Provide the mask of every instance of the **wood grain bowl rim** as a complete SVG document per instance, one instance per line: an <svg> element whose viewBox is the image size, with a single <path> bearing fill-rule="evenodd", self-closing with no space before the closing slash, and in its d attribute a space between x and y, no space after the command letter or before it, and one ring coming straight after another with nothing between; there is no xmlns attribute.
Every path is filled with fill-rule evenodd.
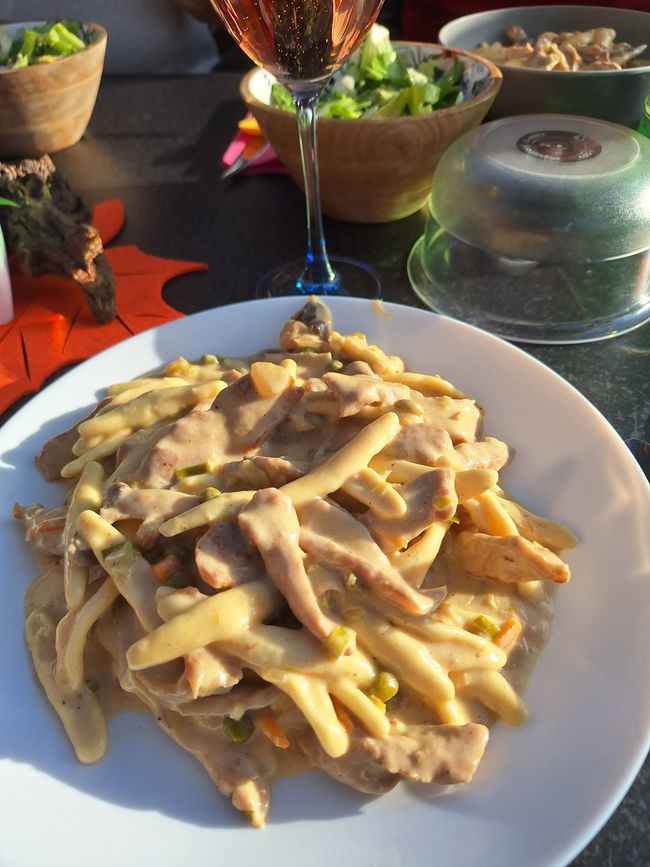
<svg viewBox="0 0 650 867"><path fill-rule="evenodd" d="M498 93L502 83L503 75L499 67L492 62L472 52L435 43L402 41L397 40L392 43L397 47L420 47L428 49L435 49L441 53L469 59L485 67L490 74L485 87L477 94L457 105L435 110L427 114L412 116L404 116L389 118L364 118L352 119L319 117L318 121L319 125L330 124L368 123L386 125L408 123L429 123L435 118L441 120L476 108L489 100L493 100ZM247 105L263 109L277 116L292 117L288 112L260 100L251 91L251 82L255 76L265 74L264 70L256 67L248 72L243 78L240 84L240 96Z"/></svg>
<svg viewBox="0 0 650 867"><path fill-rule="evenodd" d="M25 67L15 68L0 68L0 78L24 73L28 70L49 70L53 67L60 68L64 64L69 64L77 59L81 57L87 58L90 53L95 54L99 50L104 51L106 46L107 38L107 30L101 25L94 22L81 22L84 27L92 30L98 35L86 48L73 54L58 59L52 63L42 64L33 64ZM4 22L19 27L33 22ZM47 74L46 72L32 73L42 75Z"/></svg>

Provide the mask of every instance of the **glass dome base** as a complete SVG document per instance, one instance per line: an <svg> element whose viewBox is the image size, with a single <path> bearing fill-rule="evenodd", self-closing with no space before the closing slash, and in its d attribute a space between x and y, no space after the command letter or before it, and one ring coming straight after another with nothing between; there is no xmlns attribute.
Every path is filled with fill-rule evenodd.
<svg viewBox="0 0 650 867"><path fill-rule="evenodd" d="M510 259L481 250L460 241L442 229L429 226L426 233L418 239L410 252L407 269L412 288L425 304L434 311L476 326L505 339L516 342L542 344L570 344L591 342L612 338L637 328L650 319L650 250L620 259L594 263L539 263L521 259Z"/></svg>

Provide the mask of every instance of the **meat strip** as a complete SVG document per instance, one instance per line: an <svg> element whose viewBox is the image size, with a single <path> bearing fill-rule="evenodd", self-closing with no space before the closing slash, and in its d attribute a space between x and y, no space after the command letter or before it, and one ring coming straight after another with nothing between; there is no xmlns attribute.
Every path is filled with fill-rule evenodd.
<svg viewBox="0 0 650 867"><path fill-rule="evenodd" d="M136 541L141 548L148 549L156 542L160 525L165 521L199 504L200 499L195 496L175 491L154 489L132 488L121 481L110 486L105 493L104 504L100 511L101 516L110 523L127 519L137 519L142 522L137 530Z"/></svg>
<svg viewBox="0 0 650 867"><path fill-rule="evenodd" d="M193 698L206 697L229 691L236 684L240 681L243 675L242 668L238 661L223 654L214 645L202 648L198 648L188 654L184 658L184 678L190 689Z"/></svg>
<svg viewBox="0 0 650 867"><path fill-rule="evenodd" d="M176 471L188 467L197 466L209 460L221 463L241 456L230 453L228 448L229 438L227 421L223 415L211 409L206 411L194 411L179 419L164 430L161 436L146 450L140 463L129 478L145 488L167 489L176 481Z"/></svg>
<svg viewBox="0 0 650 867"><path fill-rule="evenodd" d="M268 707L278 701L284 695L277 687L270 685L259 687L246 686L241 684L224 694L208 696L178 706L176 710L183 716L222 716L226 715L234 719L240 719L247 711L260 709Z"/></svg>
<svg viewBox="0 0 650 867"><path fill-rule="evenodd" d="M399 492L406 503L407 509L403 517L387 519L371 511L366 512L361 519L374 535L378 535L394 546L395 550L405 548L412 540L435 522L448 522L454 515L458 505L454 482L456 473L447 469L433 469L418 476L410 482L400 488Z"/></svg>
<svg viewBox="0 0 650 867"><path fill-rule="evenodd" d="M510 456L510 451L507 444L493 437L488 437L484 440L472 443L462 443L455 447L456 455L460 458L466 469L482 468L499 470L508 463Z"/></svg>
<svg viewBox="0 0 650 867"><path fill-rule="evenodd" d="M405 581L373 539L367 528L346 511L330 501L318 498L311 501L299 508L300 528L300 547L316 560L333 566L340 571L351 571L366 583L370 589L408 614L424 615L431 609L433 601L419 593Z"/></svg>
<svg viewBox="0 0 650 867"><path fill-rule="evenodd" d="M36 550L46 554L58 556L63 556L64 546L64 534L67 512L67 507L59 507L52 509L47 508L38 503L25 507L14 503L13 510L13 515L24 522L26 528L25 540L34 546Z"/></svg>
<svg viewBox="0 0 650 867"><path fill-rule="evenodd" d="M221 590L261 578L265 576L264 565L257 550L252 546L242 530L235 521L222 521L212 526L199 540L195 549L195 563L200 576L208 585Z"/></svg>
<svg viewBox="0 0 650 867"><path fill-rule="evenodd" d="M506 582L526 582L538 580L549 580L555 583L566 583L570 578L570 568L554 553L538 543L529 541L522 536L513 536L497 537L478 532L462 531L454 534L449 534L443 547L445 557L455 566L475 577Z"/></svg>
<svg viewBox="0 0 650 867"><path fill-rule="evenodd" d="M470 723L466 725L410 726L407 734L393 733L382 739L351 734L349 751L338 759L328 756L313 735L304 738L299 744L312 764L334 778L363 792L382 795L402 780L425 783L450 784L470 782L483 755L488 739L488 729L483 725Z"/></svg>
<svg viewBox="0 0 650 867"><path fill-rule="evenodd" d="M60 480L61 471L66 464L75 459L76 455L72 452L72 448L79 438L78 428L81 423L95 416L111 401L112 397L106 397L93 408L92 412L69 428L46 442L34 460L47 481Z"/></svg>
<svg viewBox="0 0 650 867"><path fill-rule="evenodd" d="M410 726L405 734L391 734L387 739L366 738L364 746L368 755L392 773L403 779L415 782L444 784L465 783L470 782L483 755L488 739L488 730L486 726L474 723L464 725Z"/></svg>
<svg viewBox="0 0 650 867"><path fill-rule="evenodd" d="M468 398L456 399L446 395L434 397L426 397L413 390L410 396L423 406L424 413L424 422L442 427L448 432L454 445L461 442L472 442L476 440L478 427L480 419L480 412L474 401Z"/></svg>
<svg viewBox="0 0 650 867"><path fill-rule="evenodd" d="M239 489L245 490L258 489L264 487L280 487L301 476L303 472L290 461L281 457L256 455L243 461L234 461L225 465L219 470L217 486L222 490L231 491Z"/></svg>
<svg viewBox="0 0 650 867"><path fill-rule="evenodd" d="M174 482L176 470L202 464L209 461L218 466L229 461L240 459L259 445L290 412L302 395L302 389L292 388L279 395L263 399L258 397L249 375L245 375L220 393L209 410L192 412L173 423L154 444L134 473L134 478L145 488L168 488Z"/></svg>
<svg viewBox="0 0 650 867"><path fill-rule="evenodd" d="M400 459L427 466L434 467L439 458L446 453L450 455L453 451L453 445L449 433L439 425L427 423L403 425L393 440L380 454L381 458L398 460Z"/></svg>
<svg viewBox="0 0 650 867"><path fill-rule="evenodd" d="M410 395L410 390L407 386L397 383L386 382L376 377L362 374L350 375L329 372L323 375L322 379L334 394L338 402L341 418L356 414L364 407L375 405L391 405L401 399L408 399Z"/></svg>
<svg viewBox="0 0 650 867"><path fill-rule="evenodd" d="M255 389L250 374L242 377L232 385L220 392L213 403L212 410L220 414L225 418L228 437L227 449L234 457L242 455L259 446L288 415L304 394L302 388L291 387L277 395L266 398L260 398Z"/></svg>
<svg viewBox="0 0 650 867"><path fill-rule="evenodd" d="M321 610L304 567L303 556L299 546L300 527L294 507L288 496L273 488L257 492L238 517L239 525L252 543L257 546L264 561L269 578L286 599L294 615L318 640L324 641L331 635L337 624L325 615Z"/></svg>

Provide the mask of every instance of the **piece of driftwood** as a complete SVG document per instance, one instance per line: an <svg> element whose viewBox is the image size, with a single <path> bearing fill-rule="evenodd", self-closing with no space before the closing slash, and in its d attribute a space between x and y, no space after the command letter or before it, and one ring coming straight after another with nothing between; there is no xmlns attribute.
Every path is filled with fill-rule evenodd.
<svg viewBox="0 0 650 867"><path fill-rule="evenodd" d="M98 232L90 223L91 213L80 197L75 194L57 170L49 156L39 158L0 163L0 194L18 204L18 208L0 207L0 221L9 252L16 252L23 269L31 275L54 273L69 276L80 284L95 319L101 323L111 322L116 316L114 273L103 251L103 245Z"/></svg>

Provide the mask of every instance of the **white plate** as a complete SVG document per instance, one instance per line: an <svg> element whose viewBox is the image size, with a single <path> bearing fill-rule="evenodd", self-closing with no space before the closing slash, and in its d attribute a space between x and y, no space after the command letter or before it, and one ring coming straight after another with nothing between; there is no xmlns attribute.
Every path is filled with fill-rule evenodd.
<svg viewBox="0 0 650 867"><path fill-rule="evenodd" d="M370 302L353 299L331 301L338 330L363 331L386 349L401 354L412 368L442 374L479 401L487 409L486 432L503 438L516 448L516 462L504 472L508 486L525 504L573 527L582 541L569 557L574 579L558 591L552 637L534 672L526 695L531 719L521 730L495 725L486 756L473 783L440 797L425 787L403 786L374 801L315 773L277 782L268 826L263 832L247 828L199 767L144 715L125 715L110 723L108 756L96 767L78 766L59 724L33 680L22 638L22 597L35 565L9 512L12 501L58 503L59 487L42 482L32 460L43 442L79 416L106 384L138 374L180 354L195 357L205 352L244 354L275 344L282 322L299 307L299 299L291 298L221 307L145 333L102 353L64 376L26 405L0 431L0 547L3 559L0 673L0 864L4 867L133 867L149 861L157 865L232 863L313 867L415 865L530 867L566 864L597 832L620 802L640 767L650 742L650 683L647 676L647 638L650 621L650 489L621 440L600 414L565 381L519 350L471 327L411 308L386 305L393 318L380 318Z"/></svg>

